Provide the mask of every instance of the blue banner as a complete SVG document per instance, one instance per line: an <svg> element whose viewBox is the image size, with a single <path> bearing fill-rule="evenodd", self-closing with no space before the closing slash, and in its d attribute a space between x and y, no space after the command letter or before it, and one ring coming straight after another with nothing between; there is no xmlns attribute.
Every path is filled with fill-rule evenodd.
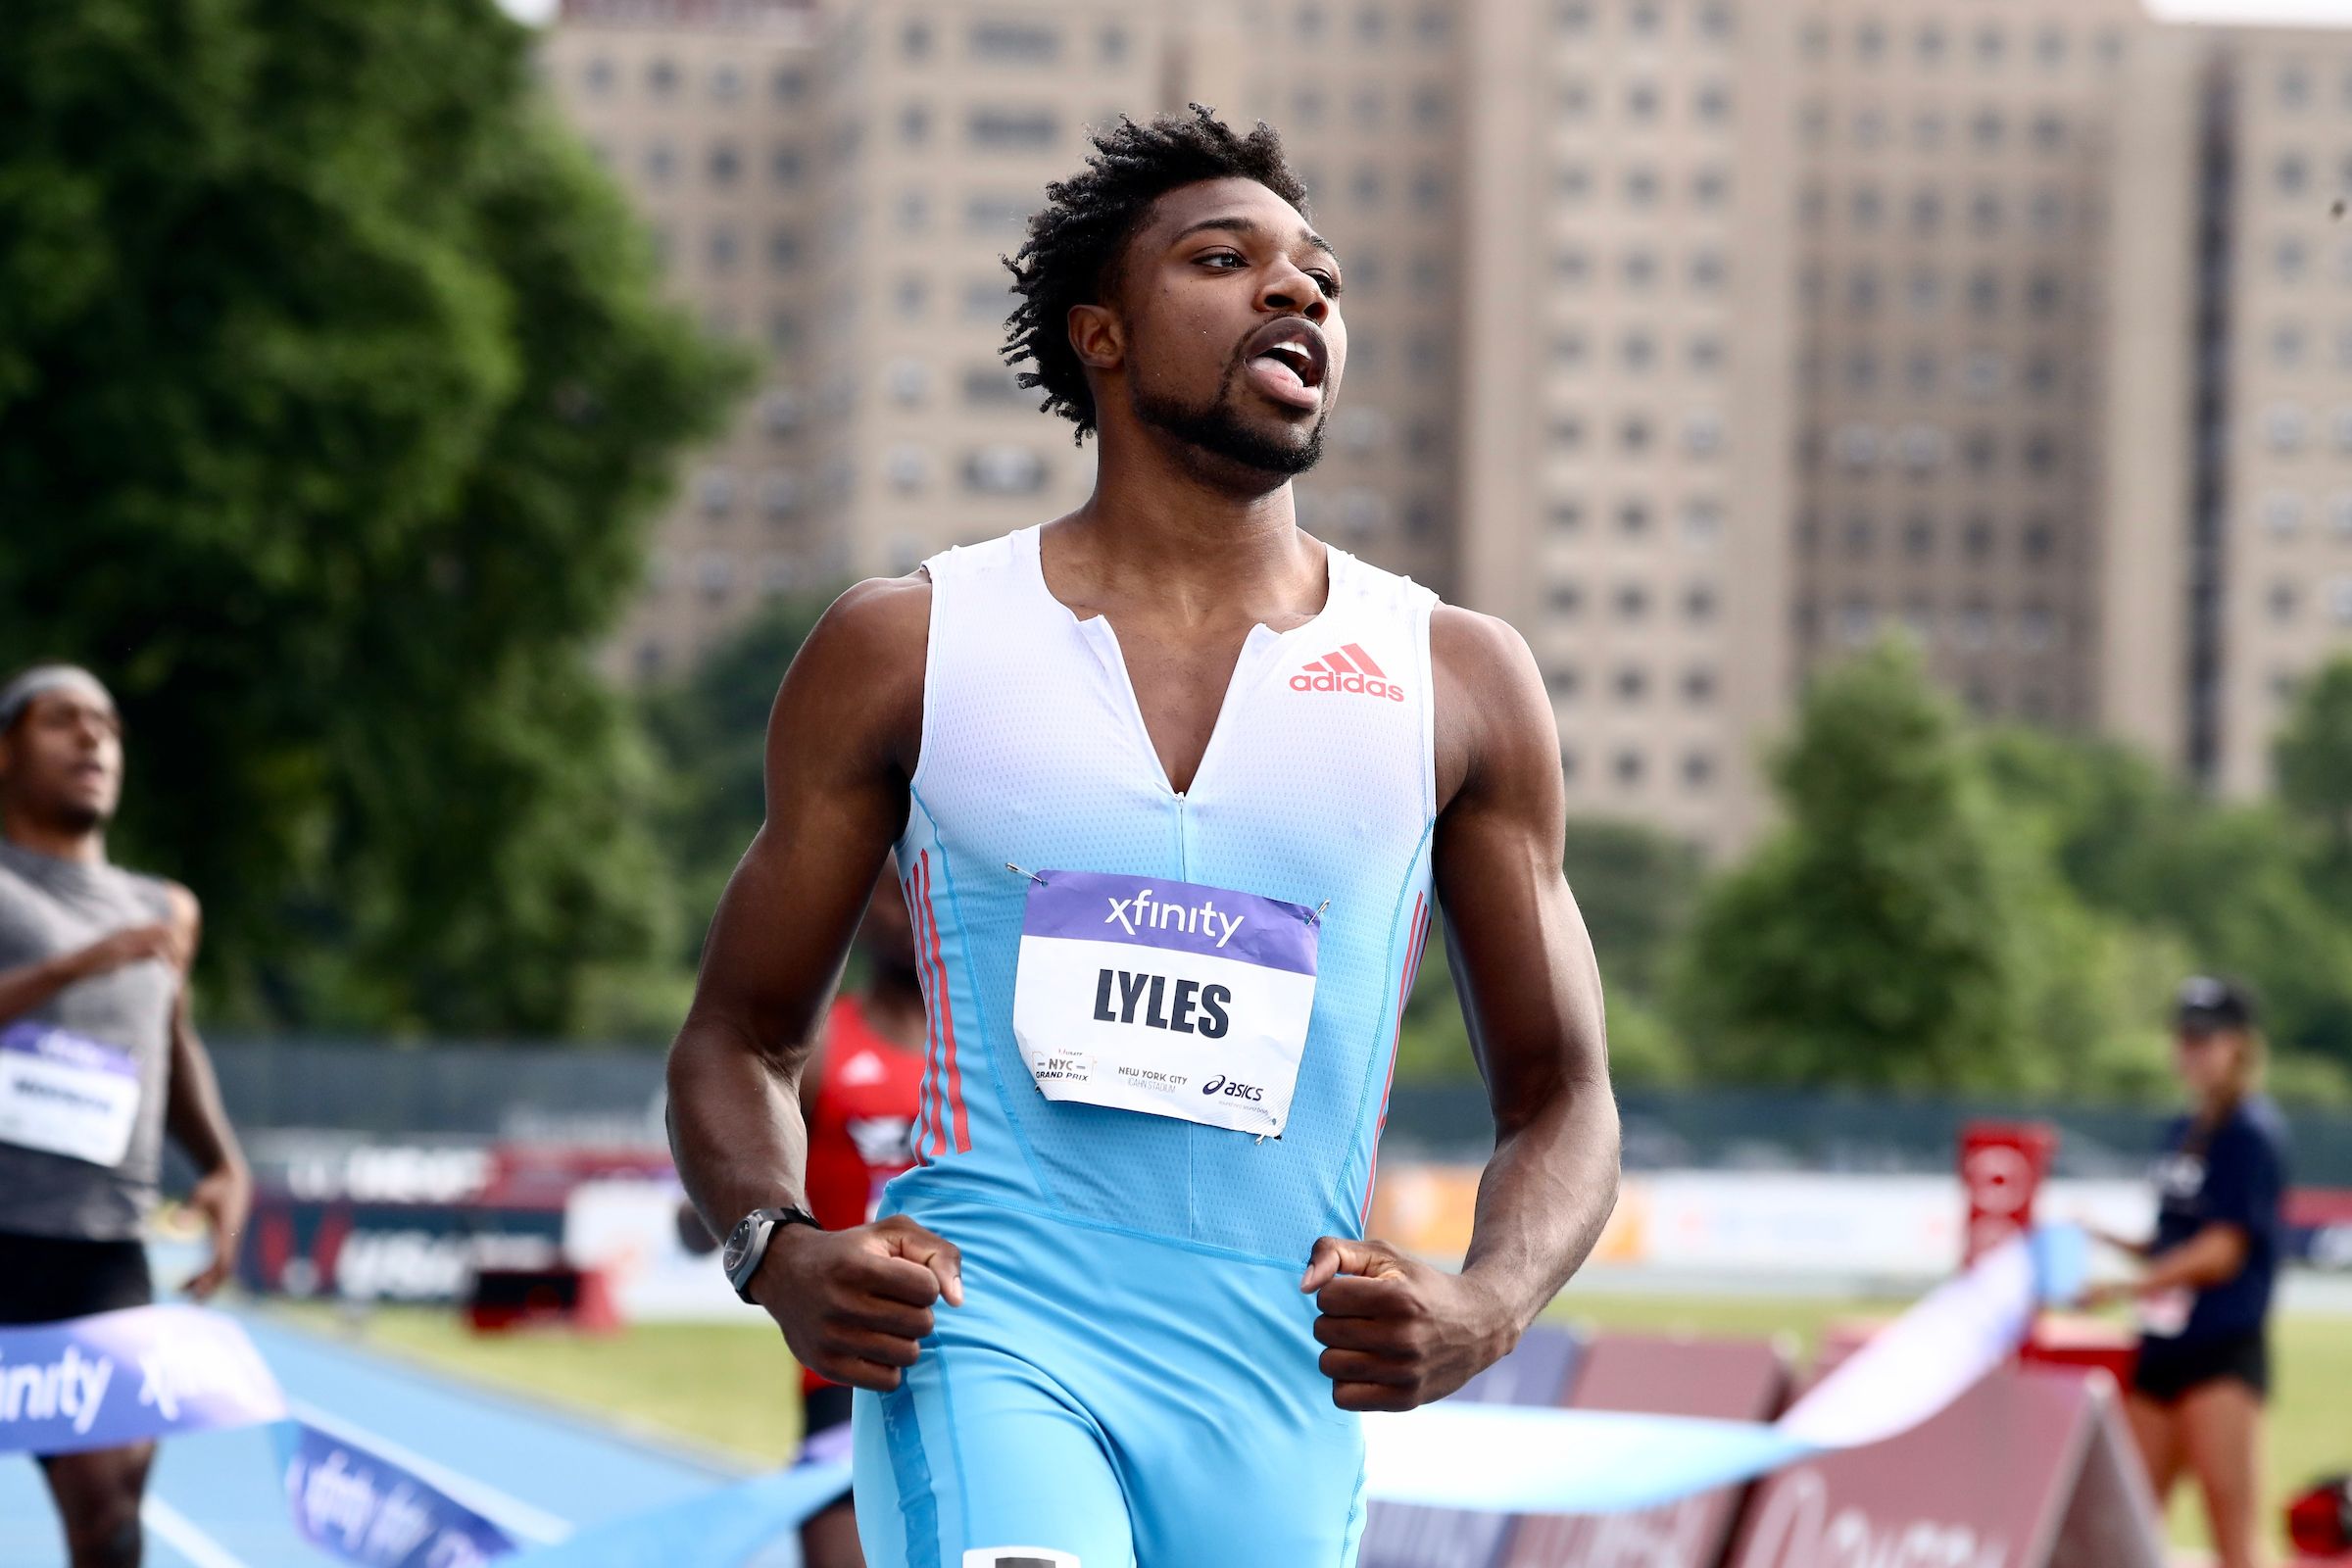
<svg viewBox="0 0 2352 1568"><path fill-rule="evenodd" d="M126 1309L49 1324L0 1329L0 1452L54 1454L120 1446L183 1433L253 1425L284 1417L284 1401L275 1380L234 1319L191 1305L164 1305Z"/></svg>
<svg viewBox="0 0 2352 1568"><path fill-rule="evenodd" d="M504 1531L407 1470L360 1446L294 1419L274 1428L285 1494L295 1527L306 1541L342 1560L366 1568L470 1568L514 1551L517 1545Z"/></svg>

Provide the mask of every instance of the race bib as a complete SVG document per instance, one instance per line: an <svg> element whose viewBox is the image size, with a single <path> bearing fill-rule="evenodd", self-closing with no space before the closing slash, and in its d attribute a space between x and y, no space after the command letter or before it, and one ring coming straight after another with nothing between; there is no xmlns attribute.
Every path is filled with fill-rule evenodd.
<svg viewBox="0 0 2352 1568"><path fill-rule="evenodd" d="M1287 1119L1311 1014L1317 953L1316 914L1303 906L1226 889L1142 877L1049 870L1034 874L1028 894L1017 966L1013 1022L1016 1041L1037 1086L1047 1098L1139 1111L1263 1136L1280 1134Z"/></svg>
<svg viewBox="0 0 2352 1568"><path fill-rule="evenodd" d="M25 1022L0 1030L0 1142L112 1167L120 1164L127 1151L141 1095L135 1062L128 1052L50 1026Z"/></svg>

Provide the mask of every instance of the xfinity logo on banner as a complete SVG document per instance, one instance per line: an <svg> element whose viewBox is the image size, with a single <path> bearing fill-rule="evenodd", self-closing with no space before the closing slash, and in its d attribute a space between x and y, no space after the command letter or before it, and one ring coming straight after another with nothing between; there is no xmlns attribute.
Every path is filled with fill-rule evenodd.
<svg viewBox="0 0 2352 1568"><path fill-rule="evenodd" d="M76 1436L86 1436L101 1407L115 1366L110 1356L85 1357L75 1347L68 1345L59 1358L46 1363L0 1365L0 1423L69 1419Z"/></svg>
<svg viewBox="0 0 2352 1568"><path fill-rule="evenodd" d="M394 1464L298 1421L279 1430L285 1493L298 1532L315 1545L363 1568L474 1568L514 1552L516 1544L498 1527Z"/></svg>
<svg viewBox="0 0 2352 1568"><path fill-rule="evenodd" d="M1126 900L1105 896L1111 910L1102 923L1117 923L1130 935L1136 935L1140 926L1160 929L1173 928L1187 934L1215 935L1215 948L1223 949L1245 921L1246 915L1226 915L1216 910L1213 900L1203 900L1199 906L1153 904L1152 890L1146 886Z"/></svg>

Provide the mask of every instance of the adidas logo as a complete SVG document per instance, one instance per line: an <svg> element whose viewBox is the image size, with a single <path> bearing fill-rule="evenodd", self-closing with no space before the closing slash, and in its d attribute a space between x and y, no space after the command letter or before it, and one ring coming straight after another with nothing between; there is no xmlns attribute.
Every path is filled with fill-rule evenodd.
<svg viewBox="0 0 2352 1568"><path fill-rule="evenodd" d="M1401 687L1388 680L1379 665L1356 644L1350 643L1317 661L1307 663L1290 679L1292 689L1303 692L1344 692L1365 694L1398 703L1404 699Z"/></svg>

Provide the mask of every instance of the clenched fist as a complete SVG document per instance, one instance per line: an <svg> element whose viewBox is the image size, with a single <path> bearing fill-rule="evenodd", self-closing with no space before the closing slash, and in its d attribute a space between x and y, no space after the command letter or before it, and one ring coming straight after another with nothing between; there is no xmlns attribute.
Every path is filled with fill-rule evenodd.
<svg viewBox="0 0 2352 1568"><path fill-rule="evenodd" d="M753 1298L777 1322L795 1357L806 1367L833 1381L881 1393L898 1389L904 1368L915 1362L919 1342L934 1331L933 1304L944 1297L949 1306L961 1306L960 1252L955 1246L907 1218L894 1215L864 1226L830 1233L803 1225L779 1225L748 1288Z"/></svg>
<svg viewBox="0 0 2352 1568"><path fill-rule="evenodd" d="M1476 1282L1410 1259L1384 1243L1322 1238L1315 1243L1300 1290L1315 1295L1320 1312L1312 1331L1324 1347L1318 1366L1332 1381L1334 1404L1354 1411L1405 1411L1446 1396L1513 1348L1521 1329L1499 1299Z"/></svg>

